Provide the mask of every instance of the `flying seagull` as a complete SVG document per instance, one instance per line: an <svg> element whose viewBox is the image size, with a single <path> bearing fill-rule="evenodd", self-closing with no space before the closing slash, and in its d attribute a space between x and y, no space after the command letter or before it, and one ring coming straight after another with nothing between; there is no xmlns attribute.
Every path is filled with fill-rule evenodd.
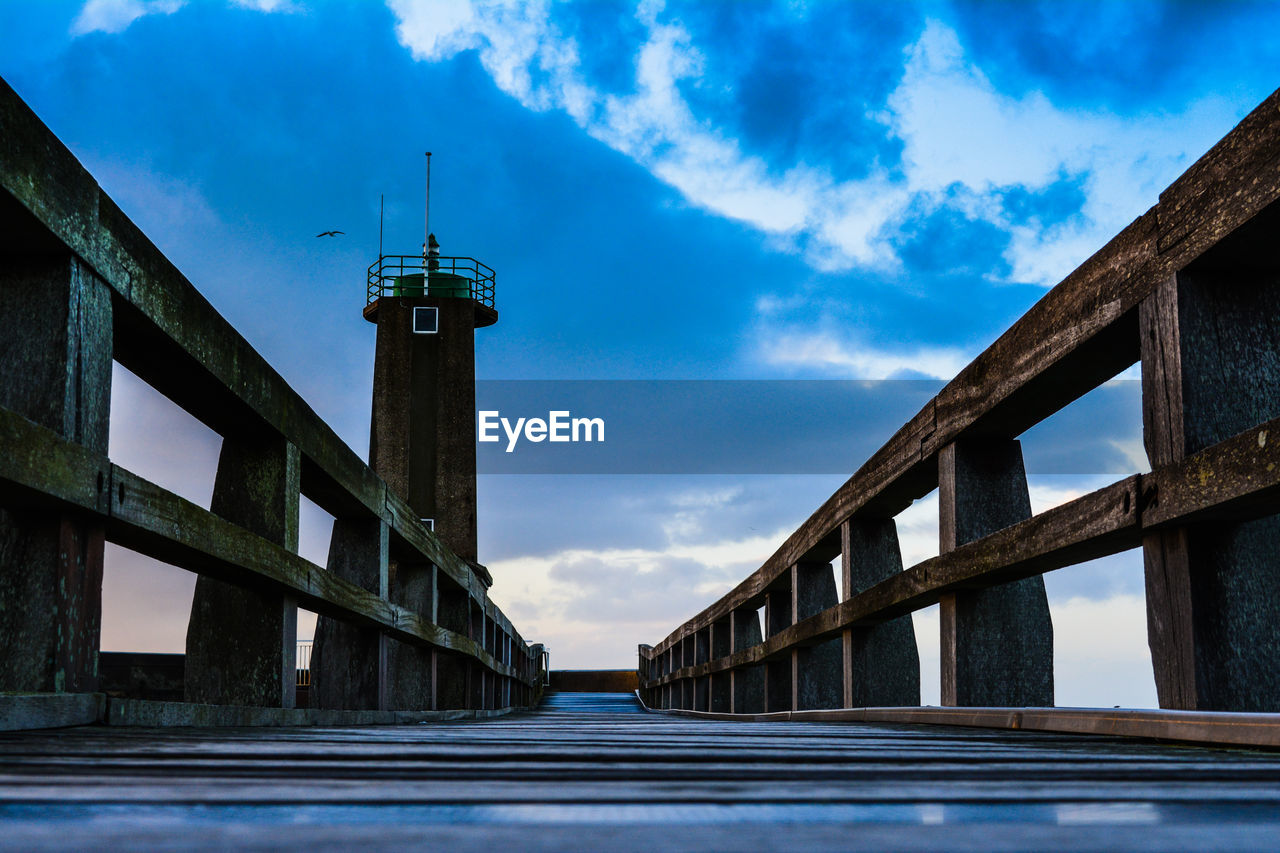
<svg viewBox="0 0 1280 853"><path fill-rule="evenodd" d="M341 231L335 230L331 230L322 232L315 237L332 237L345 234Z"/></svg>

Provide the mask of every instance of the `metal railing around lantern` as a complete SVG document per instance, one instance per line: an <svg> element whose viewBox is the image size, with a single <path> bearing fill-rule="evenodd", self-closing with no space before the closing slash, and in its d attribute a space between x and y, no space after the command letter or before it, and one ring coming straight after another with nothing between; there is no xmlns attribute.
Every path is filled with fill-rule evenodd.
<svg viewBox="0 0 1280 853"><path fill-rule="evenodd" d="M367 289L367 302L371 303L384 296L469 296L485 307L495 309L495 270L472 257L450 257L438 256L425 259L420 255L383 255L368 268ZM458 292L461 288L461 278L468 282L469 292Z"/></svg>

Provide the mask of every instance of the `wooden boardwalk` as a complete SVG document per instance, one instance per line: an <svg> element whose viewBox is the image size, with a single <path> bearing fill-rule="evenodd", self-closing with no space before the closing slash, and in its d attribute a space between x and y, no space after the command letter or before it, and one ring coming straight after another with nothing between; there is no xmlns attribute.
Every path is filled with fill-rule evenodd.
<svg viewBox="0 0 1280 853"><path fill-rule="evenodd" d="M742 850L1029 849L1257 849L1275 846L1280 837L1280 754L1170 746L1131 740L965 729L825 723L739 723L700 721L646 713L626 694L552 694L538 712L487 721L370 728L222 729L139 729L91 727L0 735L0 849L226 848L395 849L421 845L447 850L654 849Z"/></svg>

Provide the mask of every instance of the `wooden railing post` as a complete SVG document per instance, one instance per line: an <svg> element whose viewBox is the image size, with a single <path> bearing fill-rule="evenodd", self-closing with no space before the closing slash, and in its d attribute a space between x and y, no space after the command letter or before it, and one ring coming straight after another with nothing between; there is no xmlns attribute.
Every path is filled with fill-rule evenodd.
<svg viewBox="0 0 1280 853"><path fill-rule="evenodd" d="M387 638L382 631L323 616L318 617L312 659L312 707L321 708L368 710L388 710L389 704L387 669ZM326 568L337 576L353 582L385 599L389 592L389 526L378 518L349 518L334 520Z"/></svg>
<svg viewBox="0 0 1280 853"><path fill-rule="evenodd" d="M920 704L919 655L911 616L907 614L870 627L845 630L843 635L844 667L844 707L911 706ZM845 600L902 571L901 553L894 520L890 518L854 518L841 525L842 557L842 596Z"/></svg>
<svg viewBox="0 0 1280 853"><path fill-rule="evenodd" d="M666 665L669 673L673 674L683 666L683 643L679 640L675 640L668 649ZM667 707L671 709L681 709L682 703L683 681L676 679L668 683Z"/></svg>
<svg viewBox="0 0 1280 853"><path fill-rule="evenodd" d="M838 638L812 646L794 649L792 662L795 688L793 707L797 710L829 708L839 708L842 703L842 641ZM794 567L793 598L794 621L799 621L838 604L839 600L831 564L801 562Z"/></svg>
<svg viewBox="0 0 1280 853"><path fill-rule="evenodd" d="M679 707L686 710L692 710L694 706L694 678L681 678L681 698ZM681 639L681 667L690 667L694 665L695 660L694 639L692 635L687 635Z"/></svg>
<svg viewBox="0 0 1280 853"><path fill-rule="evenodd" d="M435 708L433 687L434 657L432 650L388 639L386 652L389 710L418 710ZM429 618L432 612L437 581L435 567L426 562L412 562L390 558L388 573L389 597L391 602Z"/></svg>
<svg viewBox="0 0 1280 853"><path fill-rule="evenodd" d="M730 671L732 690L732 713L759 713L764 711L764 666L740 666ZM733 652L759 645L764 639L760 633L760 613L747 608L730 612L730 629L733 639Z"/></svg>
<svg viewBox="0 0 1280 853"><path fill-rule="evenodd" d="M694 679L694 710L703 711L708 711L710 706L710 688L709 677L703 676ZM710 654L710 631L708 627L696 632L694 636L695 654L694 664L698 665L708 662Z"/></svg>
<svg viewBox="0 0 1280 853"><path fill-rule="evenodd" d="M793 660L789 653L785 658L767 662L765 666L766 698L766 710L770 712L795 710L793 704L795 692ZM766 637L771 637L793 624L794 602L791 588L794 581L794 565L787 575L785 585L778 586L766 593L765 616L765 627Z"/></svg>
<svg viewBox="0 0 1280 853"><path fill-rule="evenodd" d="M197 581L186 640L185 695L188 702L292 708L296 702L296 601L290 596L241 587L203 575ZM215 514L293 552L297 551L300 490L300 458L298 448L271 430L224 436L210 509Z"/></svg>
<svg viewBox="0 0 1280 853"><path fill-rule="evenodd" d="M657 660L653 655L653 647L647 644L638 644L638 663L637 670L641 697L646 705L651 708L656 708L661 706L655 699L655 689L645 686L645 682L659 677L660 669L657 665Z"/></svg>
<svg viewBox="0 0 1280 853"><path fill-rule="evenodd" d="M469 657L466 664L467 676L468 702L465 707L472 709L484 709L484 673L480 666ZM480 646L484 646L485 615L482 606L473 599L469 599L469 619L467 636Z"/></svg>
<svg viewBox="0 0 1280 853"><path fill-rule="evenodd" d="M942 704L956 706L1051 706L1053 702L1053 634L1043 579L1037 576L985 589L944 595L940 603ZM1032 516L1020 446L1016 439L961 440L945 446L939 453L940 552L944 553Z"/></svg>
<svg viewBox="0 0 1280 853"><path fill-rule="evenodd" d="M113 346L113 314L109 288L74 257L8 258L0 270L0 351L0 405L105 457L107 452ZM0 650L0 691L92 692L97 690L104 538L102 525L72 514L0 510ZM96 487L104 508L109 498L110 470L98 471Z"/></svg>
<svg viewBox="0 0 1280 853"><path fill-rule="evenodd" d="M670 645L664 655L664 674L669 675L679 669L679 651L681 645L677 642ZM665 694L663 707L669 709L680 707L680 692L681 688L679 682L668 682L665 688Z"/></svg>
<svg viewBox="0 0 1280 853"><path fill-rule="evenodd" d="M504 696L503 707L509 707L520 704L517 700L518 698L515 694L515 680L507 676L504 680ZM513 635L508 632L504 632L504 662L514 667L515 663L515 641Z"/></svg>
<svg viewBox="0 0 1280 853"><path fill-rule="evenodd" d="M731 671L721 671L711 675L711 711L719 713L727 713L731 711L732 703L732 682ZM727 656L732 652L731 618L727 617L716 621L711 626L711 658L718 659Z"/></svg>
<svg viewBox="0 0 1280 853"><path fill-rule="evenodd" d="M491 602L486 602L481 614L483 630L483 647L491 655L498 657L497 642L497 625L492 615L493 606ZM497 675L486 668L481 670L483 695L478 707L484 709L496 709Z"/></svg>
<svg viewBox="0 0 1280 853"><path fill-rule="evenodd" d="M435 667L435 678L437 694L435 707L442 710L466 708L469 694L468 685L468 669L466 661L462 656L438 650L434 653ZM469 634L468 626L470 603L469 597L464 590L441 590L438 597L437 624L464 636Z"/></svg>
<svg viewBox="0 0 1280 853"><path fill-rule="evenodd" d="M748 665L731 670L732 713L761 713L766 707L765 669L760 665ZM758 611L754 609L737 609L730 613L732 639L732 649L734 653L759 644L763 641Z"/></svg>
<svg viewBox="0 0 1280 853"><path fill-rule="evenodd" d="M1280 556L1280 516L1249 521L1204 524L1149 533L1143 541L1150 646L1159 704L1165 709L1280 711L1280 587L1275 578ZM1140 306L1144 442L1152 468L1177 462L1211 445L1280 415L1280 281L1270 274L1230 266L1219 247L1216 261L1201 260L1158 285ZM1161 496L1147 494L1146 502L1158 502Z"/></svg>

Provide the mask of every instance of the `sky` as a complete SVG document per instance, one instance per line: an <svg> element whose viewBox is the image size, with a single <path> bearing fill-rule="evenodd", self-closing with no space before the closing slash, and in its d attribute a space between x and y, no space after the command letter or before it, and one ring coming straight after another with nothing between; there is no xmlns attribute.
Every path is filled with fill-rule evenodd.
<svg viewBox="0 0 1280 853"><path fill-rule="evenodd" d="M812 424L824 464L638 472L637 464L480 475L480 558L496 577L491 595L529 639L549 644L554 668L633 666L636 643L655 643L752 571L921 404L919 389L949 379L1056 283L1157 200L1158 193L1274 89L1280 58L1280 6L1237 2L665 2L510 3L440 0L335 3L304 0L100 0L30 3L0 0L0 73L170 259L362 457L367 449L374 334L362 317L366 268L378 256L379 198L384 195L386 252L421 250L423 150L433 150L431 224L446 254L472 255L497 270L498 325L476 332L477 375L485 389L588 381L659 396L690 381L766 380L786 395L814 380L880 380L876 393L836 411L739 393L731 410L737 436L765 447L802 446ZM1049 574L1058 704L1151 706L1155 701L1146 642L1140 557L1132 553ZM1023 436L1036 511L1145 468L1132 371L1118 390L1098 392ZM220 439L118 367L113 384L112 459L207 507ZM106 562L104 649L181 651L193 576L113 547ZM712 447L725 410L703 407L709 426L676 417L656 420L648 447ZM937 553L936 495L898 517L906 566ZM937 701L937 621L935 608L915 616L925 701ZM323 565L330 519L304 504L301 552Z"/></svg>

